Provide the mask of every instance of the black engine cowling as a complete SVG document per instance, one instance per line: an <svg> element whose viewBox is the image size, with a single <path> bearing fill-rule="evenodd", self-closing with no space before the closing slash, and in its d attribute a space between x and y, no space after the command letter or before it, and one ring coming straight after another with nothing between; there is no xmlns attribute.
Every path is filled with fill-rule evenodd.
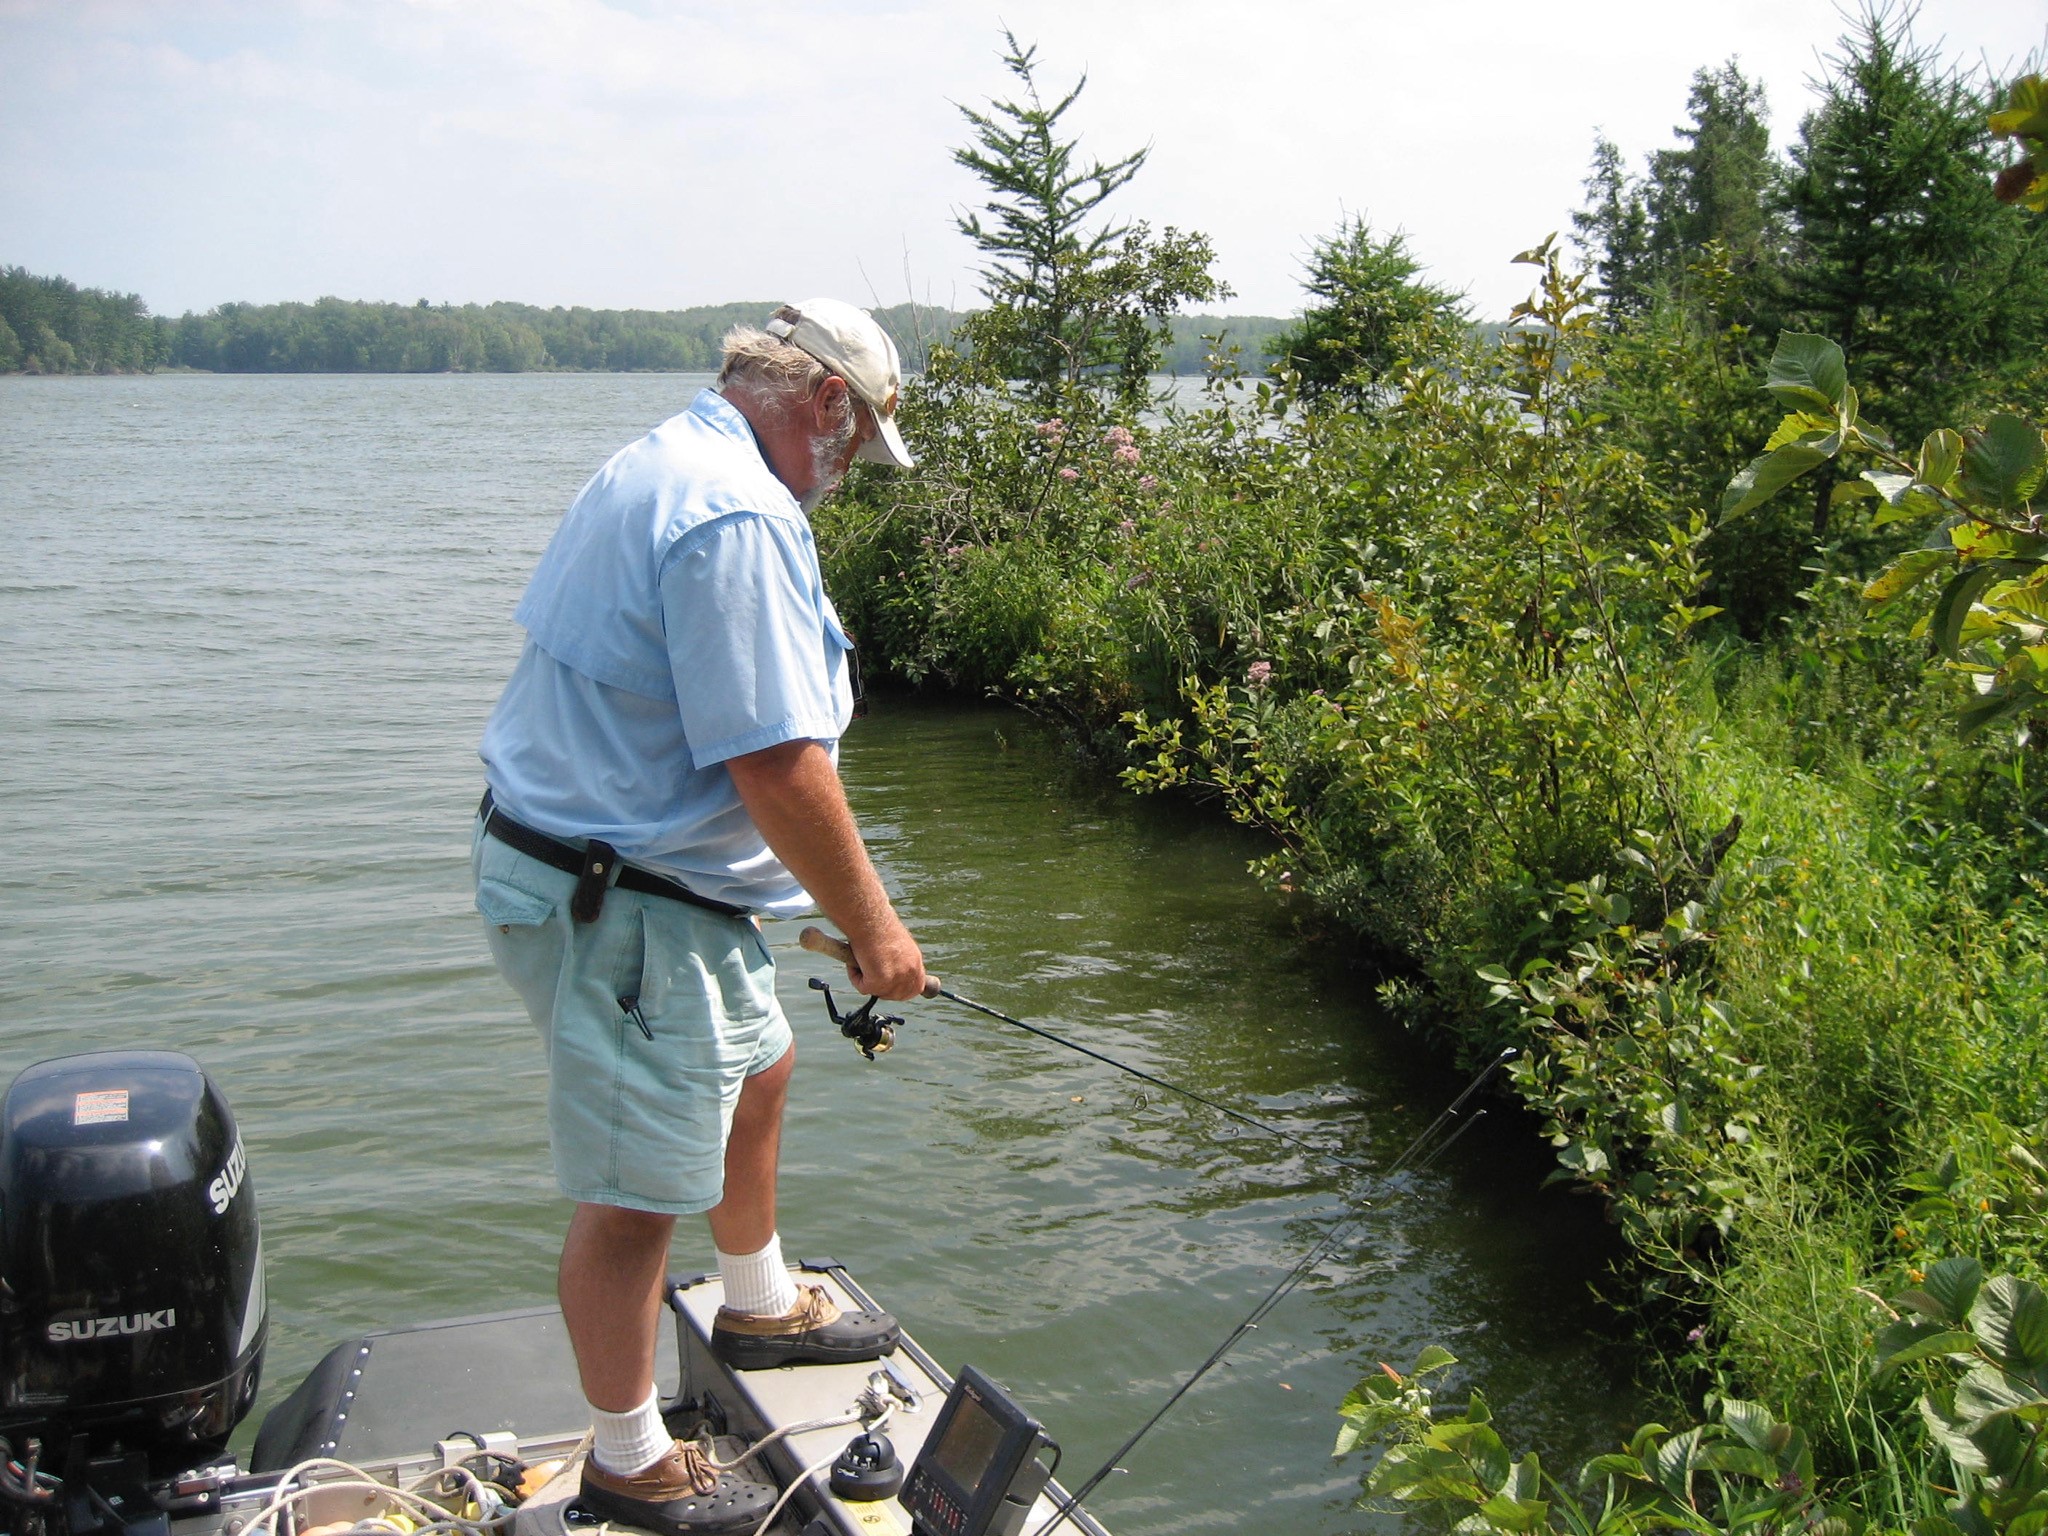
<svg viewBox="0 0 2048 1536"><path fill-rule="evenodd" d="M118 1051L66 1057L33 1065L17 1075L0 1110L0 1431L13 1439L39 1435L54 1449L84 1435L92 1453L142 1453L159 1474L194 1466L219 1453L255 1398L268 1320L257 1213L244 1150L225 1098L194 1060L173 1051Z"/></svg>

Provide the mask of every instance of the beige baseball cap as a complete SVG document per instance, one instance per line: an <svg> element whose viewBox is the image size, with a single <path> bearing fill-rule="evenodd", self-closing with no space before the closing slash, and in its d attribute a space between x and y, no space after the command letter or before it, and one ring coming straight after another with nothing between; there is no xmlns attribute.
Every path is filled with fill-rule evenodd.
<svg viewBox="0 0 2048 1536"><path fill-rule="evenodd" d="M857 451L858 459L905 468L915 464L894 419L900 396L901 372L899 356L893 341L869 313L842 301L822 297L780 307L765 325L768 334L790 342L846 381L851 391L873 410L879 431Z"/></svg>

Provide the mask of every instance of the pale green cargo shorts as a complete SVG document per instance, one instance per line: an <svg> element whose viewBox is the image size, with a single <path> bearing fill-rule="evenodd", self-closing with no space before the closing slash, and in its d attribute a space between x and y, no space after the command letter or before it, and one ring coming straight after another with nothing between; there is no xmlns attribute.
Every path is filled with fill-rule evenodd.
<svg viewBox="0 0 2048 1536"><path fill-rule="evenodd" d="M477 903L497 967L518 993L539 1030L550 1065L548 1117L557 1184L569 1199L675 1215L707 1210L722 1198L724 1148L744 1079L779 1063L794 1041L774 992L774 964L758 925L664 897L611 889L595 923L575 924L568 911L576 879L483 834L479 821L473 849ZM637 1000L637 1017L622 1000Z"/></svg>

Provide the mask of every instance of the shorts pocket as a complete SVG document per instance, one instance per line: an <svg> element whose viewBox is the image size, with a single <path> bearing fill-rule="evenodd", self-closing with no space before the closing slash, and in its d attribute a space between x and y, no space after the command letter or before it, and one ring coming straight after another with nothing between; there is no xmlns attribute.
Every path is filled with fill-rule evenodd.
<svg viewBox="0 0 2048 1536"><path fill-rule="evenodd" d="M555 911L555 901L487 876L478 879L475 900L476 908L489 923L501 926L535 926L546 922Z"/></svg>

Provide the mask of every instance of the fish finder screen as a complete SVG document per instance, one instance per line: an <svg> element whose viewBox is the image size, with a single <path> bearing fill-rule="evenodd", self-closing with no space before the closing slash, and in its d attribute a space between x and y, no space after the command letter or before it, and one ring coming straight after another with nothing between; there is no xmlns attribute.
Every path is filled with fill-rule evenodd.
<svg viewBox="0 0 2048 1536"><path fill-rule="evenodd" d="M981 1405L968 1396L961 1396L952 1419L934 1454L935 1463L965 1492L970 1494L977 1489L989 1469L1002 1438L1002 1427Z"/></svg>

